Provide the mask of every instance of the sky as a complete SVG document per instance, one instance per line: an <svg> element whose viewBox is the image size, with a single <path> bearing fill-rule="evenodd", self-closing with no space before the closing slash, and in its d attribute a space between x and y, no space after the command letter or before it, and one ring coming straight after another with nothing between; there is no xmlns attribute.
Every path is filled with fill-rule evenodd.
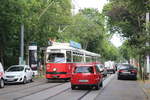
<svg viewBox="0 0 150 100"><path fill-rule="evenodd" d="M97 9L101 12L103 8L103 7L107 2L107 0L72 0L72 1L74 5L74 12L75 14L79 12L78 11L81 9L88 8L93 8ZM114 34L112 37L112 39L110 41L117 47L121 46L123 42L123 40L118 34Z"/></svg>
<svg viewBox="0 0 150 100"><path fill-rule="evenodd" d="M89 8L93 8L97 9L101 12L104 5L105 4L107 3L107 0L72 0L73 4L75 4L75 10L74 8L75 12L76 13L77 13L79 9Z"/></svg>

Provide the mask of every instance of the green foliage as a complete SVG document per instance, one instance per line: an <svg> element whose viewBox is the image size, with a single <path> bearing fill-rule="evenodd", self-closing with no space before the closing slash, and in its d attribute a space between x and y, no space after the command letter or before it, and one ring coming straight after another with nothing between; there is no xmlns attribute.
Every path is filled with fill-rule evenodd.
<svg viewBox="0 0 150 100"><path fill-rule="evenodd" d="M108 41L110 37L110 36L105 33L107 33L105 28L103 27L105 26L104 24L105 22L103 14L100 14L97 10L93 9L83 9L85 10L81 10L80 13L74 16L73 15L72 21L73 19L72 24L65 28L64 32L62 33L63 37L63 39L70 40L70 39L81 43L84 49L87 49L88 51L95 52L101 54L101 58L104 60L117 60L118 56L119 56L117 48L116 48Z"/></svg>
<svg viewBox="0 0 150 100"><path fill-rule="evenodd" d="M81 43L84 49L101 54L103 59L112 60L117 60L118 55L117 48L114 47L108 40L110 36L107 34L105 27L105 19L104 15L99 13L97 10L93 9L85 9L80 11L77 15L73 16L71 14L71 1L69 0L0 0L0 5L1 3L0 10L0 61L1 61L7 66L18 63L19 53L20 26L23 24L25 27L25 33L24 31L25 37L25 57L27 57L27 50L30 42L36 42L39 47L46 46L47 46L47 42L48 38L55 38L57 41L66 42L70 40L73 40Z"/></svg>
<svg viewBox="0 0 150 100"><path fill-rule="evenodd" d="M135 55L139 55L143 54L143 55L147 52L145 48L146 48L145 45L148 40L145 38L149 38L144 30L146 30L145 25L145 16L146 12L150 10L149 7L149 1L147 0L109 0L110 2L105 6L103 11L105 15L106 15L108 20L107 21L107 25L109 29L112 34L116 33L116 32L120 34L127 39L127 43L124 44L121 49L121 54L123 54L125 58L125 59L129 59L130 56L131 58L136 51L137 54ZM123 52L124 50L124 54Z"/></svg>
<svg viewBox="0 0 150 100"><path fill-rule="evenodd" d="M7 66L18 63L19 53L19 40L20 28L21 24L24 24L25 28L25 53L30 42L36 42L40 46L45 46L47 45L47 41L49 37L55 38L59 38L59 36L58 31L59 27L64 27L63 23L64 24L66 24L70 23L70 19L71 13L70 11L71 7L70 0L61 0L63 1L57 0L0 0L0 5L1 3L0 10L0 57L0 61L5 62L6 66Z"/></svg>

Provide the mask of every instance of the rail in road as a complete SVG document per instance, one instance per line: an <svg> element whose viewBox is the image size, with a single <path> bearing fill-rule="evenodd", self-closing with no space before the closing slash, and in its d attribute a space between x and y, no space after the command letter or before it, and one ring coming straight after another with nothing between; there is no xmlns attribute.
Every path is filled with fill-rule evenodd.
<svg viewBox="0 0 150 100"><path fill-rule="evenodd" d="M36 86L47 84L42 81L37 81L39 82L34 82L22 85L23 84L14 84L10 85L10 84L5 86L5 88L2 90L4 91L0 91L0 95L8 94L14 92L18 92L29 88L38 87ZM7 89L8 90L4 89L7 88L9 88L9 90ZM19 89L18 87L19 85ZM15 89L15 87L16 87L16 88ZM14 89L11 89L12 88Z"/></svg>
<svg viewBox="0 0 150 100"><path fill-rule="evenodd" d="M89 99L92 100L103 91L103 90L109 83L114 76L115 75L111 75L104 79L103 87L99 90L71 90L71 86L69 82L54 82L46 83L46 81L37 83L35 84L34 82L29 84L29 86L28 87L23 85L19 85L22 87L15 90L16 89L10 89L10 91L6 90L8 91L0 92L0 98L3 100L58 100L63 99L80 100L85 100ZM6 88L10 88L11 86L10 87L6 87ZM16 85L14 87L17 87ZM13 88L13 86L11 87Z"/></svg>

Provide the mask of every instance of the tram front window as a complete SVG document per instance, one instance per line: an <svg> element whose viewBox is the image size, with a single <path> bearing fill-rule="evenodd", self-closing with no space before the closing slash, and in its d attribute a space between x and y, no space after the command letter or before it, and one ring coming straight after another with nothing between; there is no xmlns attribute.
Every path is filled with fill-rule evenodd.
<svg viewBox="0 0 150 100"><path fill-rule="evenodd" d="M61 63L65 62L65 57L63 53L50 53L48 57L48 62Z"/></svg>

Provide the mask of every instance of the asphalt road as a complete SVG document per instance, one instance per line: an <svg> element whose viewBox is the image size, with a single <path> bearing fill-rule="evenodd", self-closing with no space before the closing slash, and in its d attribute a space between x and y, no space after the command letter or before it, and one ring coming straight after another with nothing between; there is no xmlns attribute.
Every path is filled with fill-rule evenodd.
<svg viewBox="0 0 150 100"><path fill-rule="evenodd" d="M20 84L6 85L5 88L1 89L0 90L0 100L95 100L93 99L98 100L145 100L145 96L142 90L136 81L126 80L117 80L116 75L109 75L108 77L104 79L104 87L99 90L84 89L80 90L81 89L75 90L71 90L71 87L69 82L59 81L52 81L48 83L47 82L45 79L37 80L34 81L34 82L26 84Z"/></svg>
<svg viewBox="0 0 150 100"><path fill-rule="evenodd" d="M132 80L117 80L117 79L116 75L115 75L111 82L105 87L104 88L103 92L102 90L101 92L96 98L95 100L146 100L146 94L145 96L144 92L137 82L138 81Z"/></svg>

